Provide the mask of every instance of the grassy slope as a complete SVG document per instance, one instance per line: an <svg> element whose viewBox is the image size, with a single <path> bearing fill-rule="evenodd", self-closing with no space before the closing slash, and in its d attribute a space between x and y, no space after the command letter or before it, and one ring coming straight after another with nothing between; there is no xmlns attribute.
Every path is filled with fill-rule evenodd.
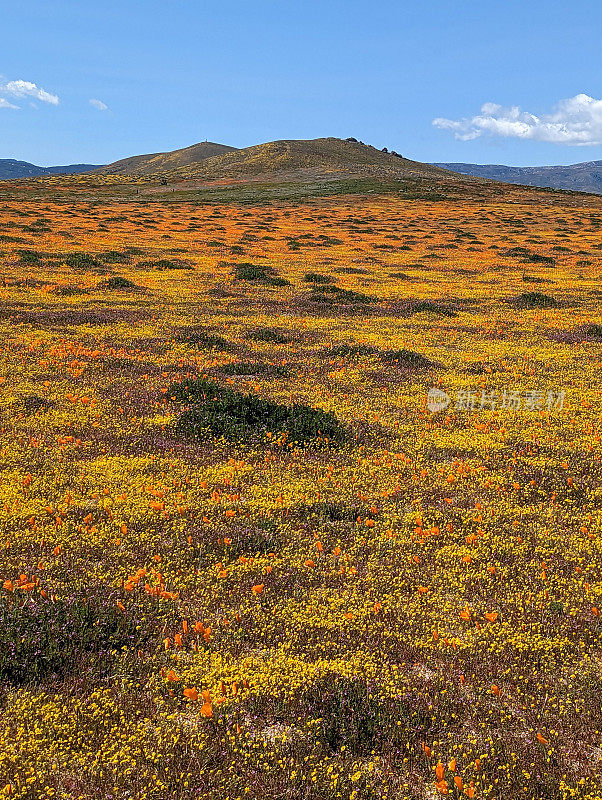
<svg viewBox="0 0 602 800"><path fill-rule="evenodd" d="M169 178L226 178L249 177L273 173L287 173L299 170L312 170L338 174L358 174L413 178L425 176L444 178L450 173L438 168L385 153L365 144L330 137L311 140L282 140L254 146L210 159L205 162L177 169L170 173Z"/></svg>
<svg viewBox="0 0 602 800"><path fill-rule="evenodd" d="M187 166L193 163L198 163L204 159L216 157L235 149L228 146L209 142L201 142L185 148L167 152L134 156L123 159L96 170L98 174L136 175L148 175Z"/></svg>

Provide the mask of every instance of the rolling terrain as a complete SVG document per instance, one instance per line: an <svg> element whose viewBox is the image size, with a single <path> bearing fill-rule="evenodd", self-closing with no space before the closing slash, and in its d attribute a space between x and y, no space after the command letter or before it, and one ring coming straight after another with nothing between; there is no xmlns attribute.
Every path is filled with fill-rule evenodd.
<svg viewBox="0 0 602 800"><path fill-rule="evenodd" d="M508 185L461 176L333 139L225 154L224 179L189 176L162 177L95 174L45 177L0 183L0 797L18 800L217 800L597 800L601 797L602 629L602 400L600 389L602 333L602 198Z"/></svg>
<svg viewBox="0 0 602 800"><path fill-rule="evenodd" d="M47 191L51 193L60 187L62 194L74 192L81 200L84 196L127 197L152 200L163 198L176 202L183 199L213 202L233 201L258 202L336 195L393 192L401 197L437 200L450 196L489 196L509 191L495 183L465 176L405 158L397 154L375 148L353 139L344 140L331 137L314 140L283 140L237 150L223 145L204 143L173 152L131 157L86 174L58 182L51 177L28 184L28 191L42 197ZM6 197L21 189L15 183L0 185L0 197ZM219 153L211 156L217 147Z"/></svg>

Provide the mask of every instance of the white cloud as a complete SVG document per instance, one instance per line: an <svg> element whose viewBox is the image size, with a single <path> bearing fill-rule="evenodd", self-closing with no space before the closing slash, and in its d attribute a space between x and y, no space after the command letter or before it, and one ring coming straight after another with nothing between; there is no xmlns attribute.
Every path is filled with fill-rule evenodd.
<svg viewBox="0 0 602 800"><path fill-rule="evenodd" d="M95 108L100 111L104 111L108 110L108 106L102 101L98 99L93 98L89 100L90 105L91 105Z"/></svg>
<svg viewBox="0 0 602 800"><path fill-rule="evenodd" d="M2 94L17 98L30 98L53 105L59 105L59 96L50 93L31 82L22 80L13 80L6 83L0 84L0 94Z"/></svg>
<svg viewBox="0 0 602 800"><path fill-rule="evenodd" d="M454 120L443 118L435 118L432 124L440 129L453 131L456 139L464 141L472 140L485 135L516 138L568 145L602 145L602 102L585 94L579 94L574 97L560 101L552 112L541 116L537 116L516 106L506 108L491 102L485 103L481 108L481 113L473 117Z"/></svg>
<svg viewBox="0 0 602 800"><path fill-rule="evenodd" d="M18 106L15 105L9 102L4 98L0 97L0 108L5 108L18 109Z"/></svg>

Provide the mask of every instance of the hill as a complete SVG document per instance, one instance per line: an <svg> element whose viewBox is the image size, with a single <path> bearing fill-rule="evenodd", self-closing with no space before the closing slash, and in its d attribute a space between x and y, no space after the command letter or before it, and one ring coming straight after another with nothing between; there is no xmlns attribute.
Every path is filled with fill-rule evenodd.
<svg viewBox="0 0 602 800"><path fill-rule="evenodd" d="M602 194L602 161L593 161L563 166L524 167L514 167L502 165L484 165L461 163L437 163L436 166L462 174L516 184Z"/></svg>
<svg viewBox="0 0 602 800"><path fill-rule="evenodd" d="M397 154L375 148L353 139L342 139L329 137L309 140L281 140L253 146L185 165L169 171L167 177L171 180L198 178L207 180L216 179L248 179L278 175L289 177L323 175L365 177L418 178L429 176L437 176L441 178L450 178L449 173L435 166L412 161Z"/></svg>
<svg viewBox="0 0 602 800"><path fill-rule="evenodd" d="M160 173L191 165L213 157L218 157L236 149L226 145L210 142L201 142L188 147L172 151L134 156L114 162L97 170L101 174L116 174L138 176Z"/></svg>
<svg viewBox="0 0 602 800"><path fill-rule="evenodd" d="M63 174L77 174L91 171L98 168L98 165L86 164L77 164L62 166L41 167L28 162L12 159L0 159L0 180L13 179L19 179L46 175Z"/></svg>
<svg viewBox="0 0 602 800"><path fill-rule="evenodd" d="M309 140L281 140L239 149L208 142L169 152L136 156L121 160L98 169L97 174L160 178L170 184L193 180L205 181L222 180L299 180L342 177L414 180L426 178L453 181L453 174L436 166L413 161L386 149L380 150L353 138L343 139L329 137Z"/></svg>

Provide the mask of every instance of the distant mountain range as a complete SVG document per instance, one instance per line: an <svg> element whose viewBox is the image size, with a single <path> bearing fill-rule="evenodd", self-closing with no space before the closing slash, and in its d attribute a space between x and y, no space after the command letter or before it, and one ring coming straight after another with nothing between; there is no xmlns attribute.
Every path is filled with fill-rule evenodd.
<svg viewBox="0 0 602 800"><path fill-rule="evenodd" d="M74 174L86 172L97 169L99 165L85 164L77 164L62 166L41 167L28 162L11 159L0 159L0 180L9 179L19 179L44 175L61 174Z"/></svg>
<svg viewBox="0 0 602 800"><path fill-rule="evenodd" d="M515 184L602 194L602 161L592 161L565 166L513 167L501 165L480 165L464 163L438 163L434 165L461 174Z"/></svg>

